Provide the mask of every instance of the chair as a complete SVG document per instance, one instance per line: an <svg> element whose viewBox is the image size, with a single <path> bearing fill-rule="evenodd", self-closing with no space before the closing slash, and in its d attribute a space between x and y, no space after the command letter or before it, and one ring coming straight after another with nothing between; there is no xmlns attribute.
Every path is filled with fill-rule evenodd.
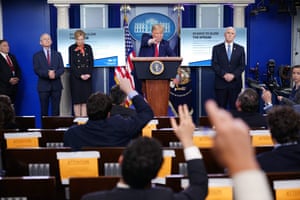
<svg viewBox="0 0 300 200"><path fill-rule="evenodd" d="M56 200L56 182L55 177L4 177L0 178L0 198L3 199L13 199L13 198L17 199L25 198L31 200Z"/></svg>
<svg viewBox="0 0 300 200"><path fill-rule="evenodd" d="M109 190L113 189L116 185L120 178L121 177L115 177L101 176L99 177L87 177L81 178L83 177L77 178L70 178L69 186L70 196L70 200L80 200L82 196L88 193L104 190Z"/></svg>
<svg viewBox="0 0 300 200"><path fill-rule="evenodd" d="M266 174L267 176L268 181L271 188L273 192L273 196L275 197L274 183L272 183L276 180L291 180L300 179L300 171L298 172L270 172Z"/></svg>
<svg viewBox="0 0 300 200"><path fill-rule="evenodd" d="M162 143L163 147L169 147L171 142L179 142L179 140L173 131L174 130L162 130L158 129L156 130L152 130L152 137L156 139Z"/></svg>
<svg viewBox="0 0 300 200"><path fill-rule="evenodd" d="M165 117L161 116L163 117L155 117L154 120L158 120L157 129L167 128L171 128L172 127L170 121L170 117ZM175 119L178 123L179 122L179 118L177 117L175 117Z"/></svg>
<svg viewBox="0 0 300 200"><path fill-rule="evenodd" d="M17 126L19 129L24 130L32 128L36 128L35 122L35 118L37 117L34 116L16 116L15 119Z"/></svg>
<svg viewBox="0 0 300 200"><path fill-rule="evenodd" d="M39 146L42 147L63 147L63 139L65 131L65 130L47 129L41 129L41 133L42 137L40 138L39 139Z"/></svg>
<svg viewBox="0 0 300 200"><path fill-rule="evenodd" d="M65 187L61 184L60 179L59 168L58 161L56 155L57 152L68 152L72 150L69 148L43 148L38 148L13 149L6 149L3 153L3 161L4 169L6 173L6 176L54 176L56 179L56 188L57 196L56 194L57 199L65 199Z"/></svg>
<svg viewBox="0 0 300 200"><path fill-rule="evenodd" d="M92 148L83 148L83 150L92 151L98 151L100 154L100 158L98 161L99 171L99 175L101 176L107 175L112 176L110 175L116 176L120 174L120 168L118 164L118 161L120 156L123 152L125 148L126 147L94 147Z"/></svg>
<svg viewBox="0 0 300 200"><path fill-rule="evenodd" d="M199 119L199 126L212 127L212 125L208 117L209 116L200 116Z"/></svg>
<svg viewBox="0 0 300 200"><path fill-rule="evenodd" d="M72 116L43 116L42 119L42 128L45 129L52 129L63 128L67 128L73 125L74 125L74 121L73 123L74 117Z"/></svg>

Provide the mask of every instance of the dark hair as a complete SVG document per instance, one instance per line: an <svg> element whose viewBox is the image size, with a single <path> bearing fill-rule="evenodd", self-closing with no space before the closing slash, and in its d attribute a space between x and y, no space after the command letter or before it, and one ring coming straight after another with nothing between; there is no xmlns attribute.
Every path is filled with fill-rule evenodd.
<svg viewBox="0 0 300 200"><path fill-rule="evenodd" d="M15 123L15 112L13 107L11 103L11 101L9 97L5 95L0 95L0 129L3 129L10 128L11 125Z"/></svg>
<svg viewBox="0 0 300 200"><path fill-rule="evenodd" d="M105 94L98 92L93 94L88 98L87 105L87 113L90 120L99 120L107 118L109 112L111 111L112 105L111 99Z"/></svg>
<svg viewBox="0 0 300 200"><path fill-rule="evenodd" d="M142 189L146 187L150 184L152 179L155 178L161 166L163 161L162 150L161 144L155 139L146 137L139 137L130 143L123 153L122 172L122 176L125 182L132 188Z"/></svg>
<svg viewBox="0 0 300 200"><path fill-rule="evenodd" d="M122 104L125 100L127 96L122 90L121 90L119 85L115 85L111 88L110 93L110 97L112 101L112 104L117 105L118 105Z"/></svg>
<svg viewBox="0 0 300 200"><path fill-rule="evenodd" d="M250 88L246 88L245 90L240 93L237 99L240 103L242 111L247 112L256 112L258 110L259 104L259 99L258 95L256 91Z"/></svg>
<svg viewBox="0 0 300 200"><path fill-rule="evenodd" d="M9 42L7 40L3 39L1 40L0 41L0 45L5 42Z"/></svg>
<svg viewBox="0 0 300 200"><path fill-rule="evenodd" d="M279 143L284 143L297 141L299 140L300 120L300 116L292 107L288 106L276 106L269 111L267 116L268 126L271 132L272 138L273 138Z"/></svg>
<svg viewBox="0 0 300 200"><path fill-rule="evenodd" d="M296 68L300 68L300 65L296 65L292 67L292 70Z"/></svg>

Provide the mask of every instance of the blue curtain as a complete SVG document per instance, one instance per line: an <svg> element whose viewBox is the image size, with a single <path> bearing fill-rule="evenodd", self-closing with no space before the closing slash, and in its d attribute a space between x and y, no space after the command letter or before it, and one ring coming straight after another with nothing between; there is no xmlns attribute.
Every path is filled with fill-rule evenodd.
<svg viewBox="0 0 300 200"><path fill-rule="evenodd" d="M194 5L184 5L184 9L185 9L182 13L182 27L185 28L192 28L196 27L196 6Z"/></svg>
<svg viewBox="0 0 300 200"><path fill-rule="evenodd" d="M119 5L113 4L115 5L108 5L108 27L111 28L117 28L121 27L121 20L120 9L120 5ZM109 88L111 88L114 83L114 68L109 68ZM125 55L125 51L124 49L124 53Z"/></svg>

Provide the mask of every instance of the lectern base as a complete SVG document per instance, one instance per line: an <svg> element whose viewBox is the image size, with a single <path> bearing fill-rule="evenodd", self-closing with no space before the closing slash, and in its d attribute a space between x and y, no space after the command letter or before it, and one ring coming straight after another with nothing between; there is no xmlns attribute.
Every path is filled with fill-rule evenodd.
<svg viewBox="0 0 300 200"><path fill-rule="evenodd" d="M153 110L156 117L164 116L168 116L168 110L169 92L170 90L169 85L169 80L143 80L143 92L148 102Z"/></svg>

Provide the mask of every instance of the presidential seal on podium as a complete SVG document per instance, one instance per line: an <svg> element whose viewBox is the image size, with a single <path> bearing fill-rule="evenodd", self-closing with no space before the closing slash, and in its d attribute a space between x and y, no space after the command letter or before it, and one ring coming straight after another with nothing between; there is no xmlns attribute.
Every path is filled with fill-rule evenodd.
<svg viewBox="0 0 300 200"><path fill-rule="evenodd" d="M154 75L159 75L163 73L164 69L164 64L160 61L153 61L152 63L151 61L150 68L150 72Z"/></svg>

